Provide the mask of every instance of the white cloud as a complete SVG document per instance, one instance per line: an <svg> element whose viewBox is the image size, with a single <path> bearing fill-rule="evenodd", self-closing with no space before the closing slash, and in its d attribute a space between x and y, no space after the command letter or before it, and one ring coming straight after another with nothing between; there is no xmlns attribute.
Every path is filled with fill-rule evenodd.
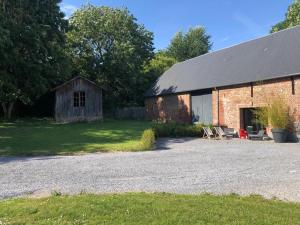
<svg viewBox="0 0 300 225"><path fill-rule="evenodd" d="M79 8L71 4L65 3L61 3L60 6L61 10L65 13L65 17L68 18Z"/></svg>

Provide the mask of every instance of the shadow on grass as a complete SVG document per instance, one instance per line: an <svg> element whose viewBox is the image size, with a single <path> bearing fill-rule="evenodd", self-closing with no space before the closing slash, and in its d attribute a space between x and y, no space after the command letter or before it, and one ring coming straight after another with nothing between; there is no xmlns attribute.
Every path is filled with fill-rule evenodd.
<svg viewBox="0 0 300 225"><path fill-rule="evenodd" d="M71 155L75 153L107 152L108 151L124 151L137 150L142 132L151 126L151 122L139 121L112 121L88 123L62 124L57 124L53 122L45 121L23 121L25 122L8 123L0 123L0 156L26 156L49 155Z"/></svg>

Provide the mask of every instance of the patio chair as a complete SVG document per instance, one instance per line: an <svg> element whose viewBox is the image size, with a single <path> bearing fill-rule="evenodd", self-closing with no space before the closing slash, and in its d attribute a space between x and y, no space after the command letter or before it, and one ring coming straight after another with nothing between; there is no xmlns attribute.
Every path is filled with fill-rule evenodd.
<svg viewBox="0 0 300 225"><path fill-rule="evenodd" d="M208 139L213 138L215 137L215 136L212 131L209 127L203 127L204 135L203 133L203 138L210 138Z"/></svg>
<svg viewBox="0 0 300 225"><path fill-rule="evenodd" d="M223 129L225 134L230 135L234 136L232 137L237 137L238 136L237 133L234 128L225 128Z"/></svg>
<svg viewBox="0 0 300 225"><path fill-rule="evenodd" d="M263 139L267 136L265 136L265 131L263 130L261 130L257 133L259 134L248 134L249 141L250 140L265 140Z"/></svg>
<svg viewBox="0 0 300 225"><path fill-rule="evenodd" d="M247 126L246 130L248 134L255 134L254 129L253 131L253 126Z"/></svg>
<svg viewBox="0 0 300 225"><path fill-rule="evenodd" d="M227 134L223 131L221 127L214 127L215 130L218 136L222 139L227 138L225 139L229 138L233 138L233 135L231 134Z"/></svg>

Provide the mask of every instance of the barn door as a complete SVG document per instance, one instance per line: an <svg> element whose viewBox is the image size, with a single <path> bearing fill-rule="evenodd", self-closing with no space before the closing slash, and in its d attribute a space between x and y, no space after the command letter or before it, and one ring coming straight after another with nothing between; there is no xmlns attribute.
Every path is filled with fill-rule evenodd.
<svg viewBox="0 0 300 225"><path fill-rule="evenodd" d="M193 120L194 124L195 122L207 124L212 124L212 119L213 121L212 114L212 94L202 94L204 95L200 95L192 96L192 106Z"/></svg>

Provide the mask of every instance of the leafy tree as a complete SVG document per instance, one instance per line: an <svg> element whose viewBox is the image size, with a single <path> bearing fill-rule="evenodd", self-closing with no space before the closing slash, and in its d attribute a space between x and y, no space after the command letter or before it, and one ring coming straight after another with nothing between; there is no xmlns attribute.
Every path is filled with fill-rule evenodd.
<svg viewBox="0 0 300 225"><path fill-rule="evenodd" d="M168 55L167 55L165 51L160 51L155 54L155 56L150 61L145 64L144 68L143 77L142 75L143 80L140 87L142 92L144 92L152 86L155 81L160 76L173 65L177 62L176 59Z"/></svg>
<svg viewBox="0 0 300 225"><path fill-rule="evenodd" d="M65 41L65 36L64 32L67 26L67 21L63 19L64 15L60 10L59 4L61 0L38 0L34 1L30 0L0 0L0 33L1 37L0 44L0 99L5 117L10 119L13 108L16 101L20 101L25 104L31 104L37 97L46 92L49 88L60 80L63 80L62 74L66 74L67 65L63 49Z"/></svg>
<svg viewBox="0 0 300 225"><path fill-rule="evenodd" d="M272 27L271 32L272 33L292 27L297 26L295 25L300 25L300 0L295 0L288 8L284 21L280 22Z"/></svg>
<svg viewBox="0 0 300 225"><path fill-rule="evenodd" d="M161 75L173 65L177 62L176 59L170 56L164 52L162 51L160 51L156 53L154 57L145 67L145 73L150 73L154 78L155 79L159 77Z"/></svg>
<svg viewBox="0 0 300 225"><path fill-rule="evenodd" d="M208 35L203 27L197 27L195 28L190 28L188 32L186 33L180 32L175 35L167 49L167 53L178 61L180 62L206 53L210 50L212 45L210 41L210 35Z"/></svg>
<svg viewBox="0 0 300 225"><path fill-rule="evenodd" d="M109 108L140 103L143 101L143 91L141 87L143 80L143 65L153 57L153 34L146 30L144 26L137 23L133 15L126 9L118 9L107 7L99 7L87 5L77 11L70 17L70 30L67 35L68 39L69 53L73 61L74 74L80 74L89 78L106 87L106 91L105 98L106 102L105 106Z"/></svg>

